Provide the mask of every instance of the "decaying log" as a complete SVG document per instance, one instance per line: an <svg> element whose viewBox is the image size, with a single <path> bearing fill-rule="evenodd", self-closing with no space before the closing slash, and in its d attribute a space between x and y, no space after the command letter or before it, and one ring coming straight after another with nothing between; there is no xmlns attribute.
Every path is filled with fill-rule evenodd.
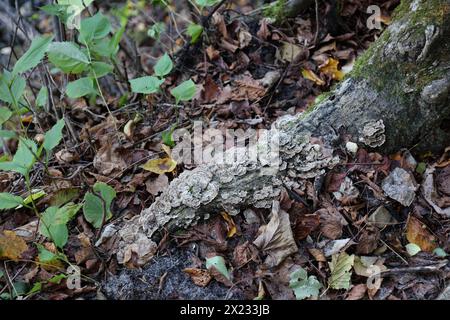
<svg viewBox="0 0 450 320"><path fill-rule="evenodd" d="M171 231L189 226L222 210L234 215L247 206L270 207L273 199L278 196L284 186L301 190L306 179L313 179L322 175L338 163L339 159L334 152L349 140L367 148L375 148L383 152L391 152L404 147L428 148L432 146L443 146L450 141L449 137L450 101L448 94L450 87L450 0L415 0L402 2L391 25L363 56L359 58L351 74L330 93L321 97L313 109L306 113L279 119L267 136L279 132L281 165L276 174L264 174L270 164L263 161L251 162L245 150L238 150L240 162L228 165L204 164L191 171L184 171L151 206L120 229L119 262L126 263L134 252L139 252L139 263L143 264L150 259L156 247L152 239L157 231L165 228ZM266 136L262 136L257 144L264 149Z"/></svg>

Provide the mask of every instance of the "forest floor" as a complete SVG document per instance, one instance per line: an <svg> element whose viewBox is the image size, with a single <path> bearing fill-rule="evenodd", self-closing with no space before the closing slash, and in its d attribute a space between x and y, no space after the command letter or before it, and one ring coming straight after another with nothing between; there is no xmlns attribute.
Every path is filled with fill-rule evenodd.
<svg viewBox="0 0 450 320"><path fill-rule="evenodd" d="M110 221L118 225L146 209L176 176L193 166L181 164L164 166L172 142L170 136L172 129L192 129L193 121L200 121L225 133L227 129L267 129L279 116L302 113L351 70L355 60L381 35L382 29L367 29L368 6L375 4L382 9L377 21L383 28L390 23L397 0L346 0L341 8L335 8L332 1L319 1L318 9L313 6L297 17L277 23L250 1L236 0L198 10L186 1L176 1L168 7L129 1L127 26L116 59L115 72L98 79L104 97L68 99L60 89L76 77L44 66L52 107L25 112L4 124L2 128L22 132L38 142L63 114L66 125L61 142L47 163L37 162L32 168L29 181L14 171L0 171L0 192L13 194L29 200L27 205L0 211L0 299L194 299L435 299L445 290L450 274L447 258L450 248L450 147L440 154L422 153L399 148L396 154L380 154L371 150L347 148L339 151L342 162L320 180L307 181L306 192L287 190L279 197L280 207L271 211L251 207L236 216L223 212L192 228L173 234L163 234L155 256L142 270L136 263L137 257L130 257L125 266L117 263L115 237L105 237ZM50 207L61 207L70 203L81 204L97 182L104 182L115 190L111 207L112 216L95 224L81 211L66 222L67 239L61 247L49 236L38 232L41 215ZM145 95L131 92L129 80L153 73L155 64L165 52L170 55L174 67L162 83L160 93ZM0 61L4 70L9 70L26 49L27 38L0 30ZM42 35L55 33L52 16L24 2L21 17ZM198 88L193 99L179 104L168 93L185 79L192 79ZM90 9L92 15L99 10L118 24L125 1L97 2ZM27 77L27 96L34 106L44 82L37 69ZM0 161L7 162L18 148L17 140L1 138L0 143ZM191 20L204 27L201 40L192 44L185 32ZM74 265L80 268L82 277L79 288L68 287ZM253 242L259 237L266 237L264 249ZM73 31L67 30L66 39L76 39Z"/></svg>

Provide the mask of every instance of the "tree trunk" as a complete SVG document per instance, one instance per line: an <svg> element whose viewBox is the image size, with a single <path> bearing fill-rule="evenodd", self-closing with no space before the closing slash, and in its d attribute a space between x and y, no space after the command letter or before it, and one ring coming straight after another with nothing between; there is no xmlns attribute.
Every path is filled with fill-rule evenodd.
<svg viewBox="0 0 450 320"><path fill-rule="evenodd" d="M356 63L353 72L331 92L324 95L309 113L279 119L268 135L279 133L281 166L276 173L267 174L268 164L261 162L254 163L249 161L247 152L236 149L240 162L228 165L206 164L191 171L184 171L151 206L121 228L118 260L125 264L130 258L132 253L145 252L139 256L139 263L143 264L150 259L156 247L152 239L157 231L165 228L170 231L188 227L212 214L224 211L235 215L241 208L254 207L270 207L272 202L280 193L283 187L302 189L306 179L317 179L338 163L340 159L333 153L349 140L368 148L375 148L382 152L392 152L401 148L415 146L421 150L444 145L450 141L450 111L448 94L450 87L450 0L416 0L403 2L397 10L392 24ZM261 148L265 141L262 137L258 143Z"/></svg>

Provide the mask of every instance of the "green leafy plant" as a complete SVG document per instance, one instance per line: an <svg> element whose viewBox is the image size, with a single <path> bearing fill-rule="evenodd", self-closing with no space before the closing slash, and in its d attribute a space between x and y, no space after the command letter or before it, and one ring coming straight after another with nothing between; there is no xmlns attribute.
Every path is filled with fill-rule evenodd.
<svg viewBox="0 0 450 320"><path fill-rule="evenodd" d="M158 41L159 40L162 33L165 32L165 24L161 22L158 22L154 24L148 29L147 34L150 37Z"/></svg>
<svg viewBox="0 0 450 320"><path fill-rule="evenodd" d="M191 38L191 43L194 44L199 40L203 32L203 27L200 25L193 23L189 25L187 29L187 33Z"/></svg>
<svg viewBox="0 0 450 320"><path fill-rule="evenodd" d="M42 36L35 38L32 42L30 47L27 51L16 63L13 69L13 74L16 75L27 71L37 66L44 57L48 49L50 44L53 40L53 36Z"/></svg>
<svg viewBox="0 0 450 320"><path fill-rule="evenodd" d="M195 3L201 7L203 8L206 7L213 6L219 3L221 1L219 0L195 0Z"/></svg>
<svg viewBox="0 0 450 320"><path fill-rule="evenodd" d="M227 279L231 282L232 277L231 273L229 271L226 266L225 259L221 256L212 256L214 257L207 258L206 261L206 267L209 271L212 267L213 268L219 272L221 274Z"/></svg>
<svg viewBox="0 0 450 320"><path fill-rule="evenodd" d="M111 206L112 202L116 196L116 192L113 188L102 182L97 182L93 187L94 193L89 192L85 194L84 201L83 210L85 219L95 227L99 228L107 221L112 218Z"/></svg>
<svg viewBox="0 0 450 320"><path fill-rule="evenodd" d="M160 86L164 83L165 79L164 77L172 71L173 67L173 62L167 54L164 54L157 62L154 68L154 76L146 76L130 80L130 84L133 92L138 93L147 94L151 94L159 92Z"/></svg>
<svg viewBox="0 0 450 320"><path fill-rule="evenodd" d="M309 276L308 278L307 272L302 268L300 268L290 274L289 287L293 290L297 300L302 300L306 298L313 297L318 297L320 290L323 286L317 279L315 276Z"/></svg>
<svg viewBox="0 0 450 320"><path fill-rule="evenodd" d="M48 56L49 60L52 64L63 72L69 74L80 74L82 77L67 84L66 92L67 96L74 99L87 96L93 96L100 95L107 107L106 99L105 101L99 84L98 79L112 73L116 64L115 56L119 49L119 44L125 30L127 22L127 16L123 14L121 21L121 27L111 37L109 36L112 31L110 20L99 12L93 16L81 20L78 32L78 42L82 44L80 46L73 42L55 42L50 45L48 49ZM63 22L68 23L68 18L63 14L66 9L64 5L58 4L42 8L47 12L58 16ZM84 5L79 3L77 7L80 12L84 9Z"/></svg>
<svg viewBox="0 0 450 320"><path fill-rule="evenodd" d="M171 94L175 97L177 105L180 101L186 101L191 100L194 96L196 92L197 89L195 84L192 80L188 80L183 82L179 85L171 90Z"/></svg>
<svg viewBox="0 0 450 320"><path fill-rule="evenodd" d="M68 237L68 230L67 223L74 217L81 207L80 204L69 203L60 208L56 207L50 207L42 214L39 229L40 234L51 239L57 247L62 248L67 243Z"/></svg>
<svg viewBox="0 0 450 320"><path fill-rule="evenodd" d="M0 210L11 209L23 204L23 199L22 197L13 195L8 193L0 193Z"/></svg>

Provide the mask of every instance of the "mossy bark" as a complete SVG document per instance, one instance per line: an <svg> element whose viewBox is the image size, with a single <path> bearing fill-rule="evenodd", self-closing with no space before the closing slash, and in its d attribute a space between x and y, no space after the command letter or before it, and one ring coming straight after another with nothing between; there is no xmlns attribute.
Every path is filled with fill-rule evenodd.
<svg viewBox="0 0 450 320"><path fill-rule="evenodd" d="M332 153L347 139L368 148L376 148L383 152L390 152L406 147L436 150L446 146L450 141L449 121L450 117L450 101L448 93L450 89L450 0L416 0L404 1L397 11L394 22L362 57L358 60L352 73L308 113L289 118L280 119L269 133L277 131L280 138L280 154L281 164L278 171L268 175L263 173L267 170L267 163L247 161L245 152L239 155L240 162L230 165L204 164L191 171L184 171L151 206L129 222L120 231L121 238L118 258L120 262L127 263L133 252L146 249L148 254L139 257L140 264L150 260L155 245L152 241L157 231L163 229L174 230L187 227L215 213L226 211L232 214L250 206L269 207L283 187L302 189L307 179L318 178L337 163L338 159Z"/></svg>

